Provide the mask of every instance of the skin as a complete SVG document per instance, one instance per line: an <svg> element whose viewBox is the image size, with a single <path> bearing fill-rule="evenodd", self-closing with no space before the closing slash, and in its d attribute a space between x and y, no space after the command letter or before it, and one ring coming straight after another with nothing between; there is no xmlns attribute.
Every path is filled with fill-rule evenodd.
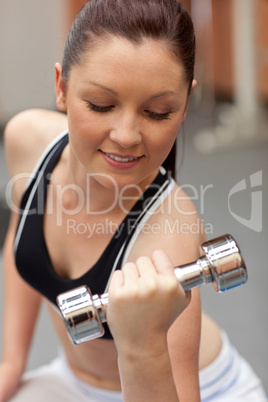
<svg viewBox="0 0 268 402"><path fill-rule="evenodd" d="M68 124L70 131L71 157L71 172L79 170L79 177L75 178L76 183L84 185L81 178L85 172L100 173L105 173L113 177L119 187L134 183L138 184L141 188L150 183L157 173L159 166L168 154L177 135L178 129L185 117L188 85L183 78L184 72L182 66L172 60L168 53L157 44L148 42L141 46L131 45L128 41L115 39L108 44L105 42L83 59L83 69L74 66L67 87L61 76L61 65L56 66L57 105L60 110L68 112ZM141 158L135 169L117 169L109 168L98 150L123 156L128 155ZM91 110L88 102L103 108L112 105L112 110L101 114ZM150 118L150 113L170 113L169 120L162 121ZM148 60L144 63L145 52ZM137 84L139 90L133 90ZM165 72L169 67L169 75ZM117 54L116 61L113 54Z"/></svg>
<svg viewBox="0 0 268 402"><path fill-rule="evenodd" d="M68 220L77 205L77 192L69 185L80 187L90 203L90 213L83 207L74 217L77 223L86 223L92 226L108 219L119 225L140 194L153 180L174 142L180 125L185 118L188 101L187 86L182 65L171 57L162 43L147 40L138 46L121 39L112 38L109 43L105 41L85 55L80 66L73 66L68 84L63 81L60 63L56 65L56 84L57 108L68 115L36 110L22 113L9 123L5 135L7 158L11 176L24 172L31 172L47 144L68 126L70 140L53 172L46 204L56 206L44 215L44 236L53 267L57 274L67 278L76 278L84 274L98 259L112 237L112 233L94 234L89 238L68 231ZM176 187L148 222L151 228L156 224L163 229L156 233L141 233L133 247L124 268L113 275L109 290L108 322L115 341L96 340L77 346L70 343L62 320L48 303L51 317L71 368L79 378L91 384L105 389L122 390L126 402L140 400L199 401L198 369L210 363L220 351L219 329L207 317L203 318L200 357L199 350L201 327L201 311L199 290L186 295L174 276L173 267L197 259L199 255L199 245L204 239L201 228L199 233L164 233L163 228L168 219L171 225L178 221L189 226L200 222L194 206L184 193ZM23 372L42 297L24 283L16 272L12 249L18 217L13 213L4 249L5 282L4 352L0 372L0 401L5 401L14 391ZM26 181L20 180L13 187L13 203L19 205ZM127 162L119 162L108 156L116 157L138 159ZM70 186L59 199L56 188ZM90 193L87 187L87 174L91 174Z"/></svg>

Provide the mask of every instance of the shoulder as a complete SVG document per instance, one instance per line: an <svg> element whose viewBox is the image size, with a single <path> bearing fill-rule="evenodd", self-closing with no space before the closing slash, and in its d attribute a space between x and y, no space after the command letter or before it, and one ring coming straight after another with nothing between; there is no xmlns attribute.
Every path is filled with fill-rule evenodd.
<svg viewBox="0 0 268 402"><path fill-rule="evenodd" d="M35 164L38 160L46 146L62 131L67 128L67 120L65 115L57 112L39 109L30 109L22 112L14 116L8 123L4 132L4 141L7 160L11 175L18 173L22 169L32 170Z"/></svg>
<svg viewBox="0 0 268 402"><path fill-rule="evenodd" d="M161 249L166 252L175 266L187 263L196 260L200 255L200 246L206 239L203 223L197 211L195 206L189 197L181 187L176 184L170 193L145 224L141 231L139 236L130 254L129 259L134 260L141 254L150 256L155 249Z"/></svg>
<svg viewBox="0 0 268 402"><path fill-rule="evenodd" d="M65 115L57 112L39 109L30 109L22 112L14 116L8 123L4 132L4 142L6 159L10 176L13 177L22 173L28 173L32 171L47 145L58 135L67 128L67 119ZM18 191L20 194L26 183L21 179Z"/></svg>
<svg viewBox="0 0 268 402"><path fill-rule="evenodd" d="M161 213L156 218L161 222L163 229L161 239L166 248L167 252L175 265L181 265L196 260L200 255L200 246L206 239L203 223L195 206L189 196L182 188L177 185L175 185L171 193L163 204Z"/></svg>

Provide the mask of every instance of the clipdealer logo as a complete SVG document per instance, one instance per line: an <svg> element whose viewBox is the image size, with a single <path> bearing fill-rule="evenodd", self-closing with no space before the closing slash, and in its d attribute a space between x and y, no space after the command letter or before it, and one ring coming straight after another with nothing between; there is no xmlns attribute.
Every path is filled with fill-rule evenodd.
<svg viewBox="0 0 268 402"><path fill-rule="evenodd" d="M68 220L67 230L90 236L95 231L101 234L104 230L109 232L117 230L109 223L100 228L101 224L96 224L93 228L86 223L76 222L75 218L84 207L87 213L97 215L104 214L112 210L118 201L121 210L126 213L130 212L125 207L125 201L130 199L128 193L129 188L136 190L133 201L137 201L143 194L141 189L136 185L128 185L121 189L118 188L116 183L112 177L100 174L89 174L87 178L87 185L86 192L78 186L73 184L64 186L58 185L53 186L50 183L51 174L45 177L41 171L37 176L26 173L17 175L10 180L6 188L6 202L10 209L20 214L26 213L13 202L13 189L15 184L21 180L35 180L34 188L37 201L32 208L31 198L25 208L28 215L39 214L43 214L45 206L48 214L55 214L57 227L63 225L63 217L71 216L73 218ZM231 216L242 225L258 233L262 232L263 226L263 172L260 170L235 184L230 190L228 194L228 210ZM185 215L192 215L196 214L196 209L184 209L184 200L188 198L194 202L201 217L205 216L205 209L207 192L215 189L213 184L205 185L201 185L197 188L189 184L180 186L176 191L174 198L174 204L167 204L168 209L167 214L172 213L172 208L179 212L180 216ZM115 193L114 198L111 203L105 210L92 211L90 203L90 181L97 176L105 177L106 180L110 180L111 185L114 186ZM64 201L65 193L71 193L75 195L77 202L70 208L65 207ZM172 232L186 230L184 222L177 219L174 225L166 228ZM205 234L212 234L213 230L213 226L208 222L204 223L202 218L200 227L204 227ZM47 192L50 187L52 196L50 202L45 202L45 198L44 191L46 187ZM250 205L250 215L246 215L245 210L245 205ZM238 199L243 208L235 208ZM191 226L187 230L191 232L196 229ZM151 213L161 213L161 208ZM184 191L189 195L186 198ZM144 207L146 204L146 199L144 199ZM151 229L155 232L155 226Z"/></svg>
<svg viewBox="0 0 268 402"><path fill-rule="evenodd" d="M250 185L247 186L247 183L245 178L233 186L229 193L228 198L228 208L230 213L239 223L248 228L258 233L262 232L263 226L263 190L262 192L263 177L262 170L250 175L249 180ZM250 197L251 205L251 209L250 218L246 218L233 211L231 207L231 200L234 196L240 192L244 192L244 197Z"/></svg>

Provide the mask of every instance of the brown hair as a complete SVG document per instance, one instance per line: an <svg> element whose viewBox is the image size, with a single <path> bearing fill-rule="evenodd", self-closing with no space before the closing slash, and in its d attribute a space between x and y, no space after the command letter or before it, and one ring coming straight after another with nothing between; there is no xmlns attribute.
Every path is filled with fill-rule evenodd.
<svg viewBox="0 0 268 402"><path fill-rule="evenodd" d="M80 64L86 51L96 44L102 38L111 36L116 36L124 38L134 43L139 44L146 38L164 41L173 56L184 66L185 78L190 92L194 75L195 55L195 35L192 20L188 13L179 2L178 0L89 0L82 8L77 15L70 30L65 46L62 66L63 70L63 79L67 84L72 66ZM173 176L175 175L176 144L175 143L171 151L163 165L167 170L171 171Z"/></svg>

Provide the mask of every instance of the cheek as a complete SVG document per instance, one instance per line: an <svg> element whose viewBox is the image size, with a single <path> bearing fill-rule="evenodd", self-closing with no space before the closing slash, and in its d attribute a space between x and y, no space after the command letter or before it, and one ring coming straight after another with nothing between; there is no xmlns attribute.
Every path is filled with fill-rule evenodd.
<svg viewBox="0 0 268 402"><path fill-rule="evenodd" d="M173 125L158 132L153 132L151 140L149 145L148 145L150 150L156 154L158 154L160 158L165 159L166 157L169 153L176 139L178 131L178 125Z"/></svg>
<svg viewBox="0 0 268 402"><path fill-rule="evenodd" d="M154 165L162 165L165 160L169 154L173 146L178 134L180 123L177 118L176 120L164 128L161 132L154 133L159 136L153 136L154 140L149 146L150 152L150 159L153 161Z"/></svg>
<svg viewBox="0 0 268 402"><path fill-rule="evenodd" d="M70 133L70 137L72 137L72 140L79 145L79 142L81 147L88 146L91 144L93 145L101 140L102 132L103 134L103 129L101 119L92 118L92 117L88 110L84 106L83 108L75 108L69 109L68 118L68 124Z"/></svg>

